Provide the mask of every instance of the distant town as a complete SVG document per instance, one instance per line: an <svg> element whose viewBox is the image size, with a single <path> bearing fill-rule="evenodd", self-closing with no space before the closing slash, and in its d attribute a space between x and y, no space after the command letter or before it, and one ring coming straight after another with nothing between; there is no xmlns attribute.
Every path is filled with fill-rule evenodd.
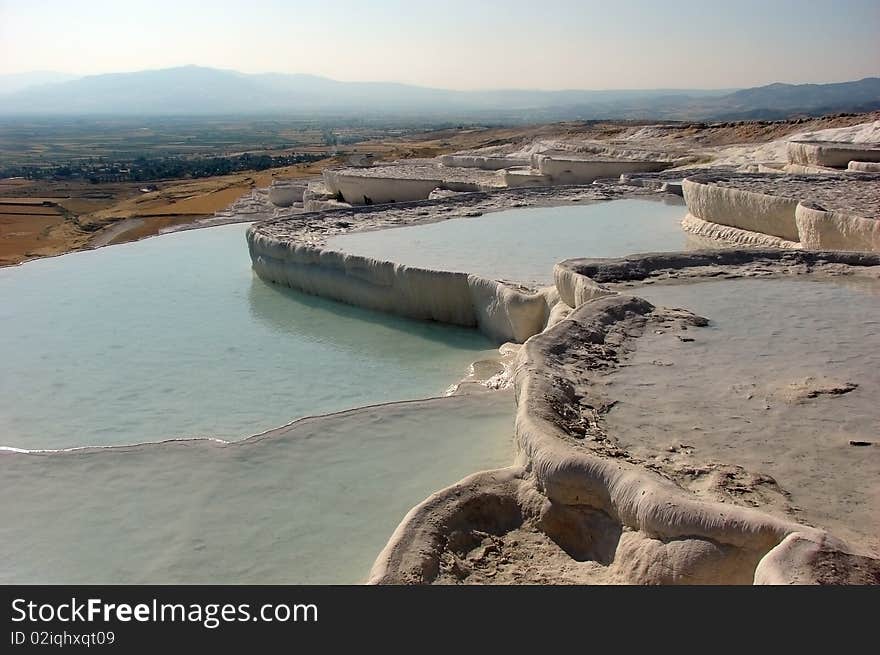
<svg viewBox="0 0 880 655"><path fill-rule="evenodd" d="M0 168L0 178L22 178L30 180L81 180L96 184L112 182L144 182L167 179L203 178L245 171L262 171L267 169L311 162L322 159L325 155L304 153L278 156L245 153L237 156L213 157L169 157L155 158L141 157L126 161L114 161L103 157L89 158L79 161L45 165L22 165Z"/></svg>

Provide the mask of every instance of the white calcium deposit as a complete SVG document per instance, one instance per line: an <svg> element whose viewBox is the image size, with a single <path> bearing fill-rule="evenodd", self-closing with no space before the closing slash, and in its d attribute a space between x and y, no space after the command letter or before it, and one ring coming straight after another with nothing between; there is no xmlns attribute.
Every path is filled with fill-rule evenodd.
<svg viewBox="0 0 880 655"><path fill-rule="evenodd" d="M553 294L544 290L530 292L496 281L469 274L412 267L324 249L313 245L262 235L257 228L251 227L246 233L254 270L261 278L302 291L347 303L408 317L477 328L491 338L501 342L508 341L521 342L544 329L553 301Z"/></svg>
<svg viewBox="0 0 880 655"><path fill-rule="evenodd" d="M721 149L717 153L712 163L713 166L729 166L736 167L748 164L756 164L770 162L787 162L790 141L826 141L858 144L863 143L880 143L880 121L874 121L853 126L795 133L780 139L760 144L753 144L733 146Z"/></svg>

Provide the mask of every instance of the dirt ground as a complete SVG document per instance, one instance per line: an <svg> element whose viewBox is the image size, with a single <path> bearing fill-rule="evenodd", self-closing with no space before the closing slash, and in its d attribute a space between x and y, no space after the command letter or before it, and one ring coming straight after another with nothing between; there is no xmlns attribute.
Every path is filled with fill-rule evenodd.
<svg viewBox="0 0 880 655"><path fill-rule="evenodd" d="M80 245L71 229L64 209L50 199L9 198L0 200L0 265L14 264L23 257L39 256L45 253L50 254L59 249L63 250Z"/></svg>
<svg viewBox="0 0 880 655"><path fill-rule="evenodd" d="M56 255L84 248L119 221L135 218L142 219L142 224L127 231L112 243L129 241L153 235L170 226L186 224L225 208L253 188L268 186L274 178L292 178L318 176L325 166L338 162L335 158L329 158L313 163L255 172L192 180L170 180L149 184L159 188L151 192L140 191L147 185L135 183L90 184L86 182L31 181L18 179L0 180L0 266L13 265L32 258Z"/></svg>

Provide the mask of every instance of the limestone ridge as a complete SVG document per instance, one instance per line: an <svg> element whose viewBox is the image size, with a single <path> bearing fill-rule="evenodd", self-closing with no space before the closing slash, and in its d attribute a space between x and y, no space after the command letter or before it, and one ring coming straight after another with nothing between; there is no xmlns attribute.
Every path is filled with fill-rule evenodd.
<svg viewBox="0 0 880 655"><path fill-rule="evenodd" d="M605 200L621 197L654 195L650 190L622 185L548 189L515 189L486 193L457 194L452 197L382 206L364 206L301 214L290 218L256 223L248 229L246 236L254 271L265 280L346 303L413 318L432 320L476 328L499 343L510 341L520 343L545 328L559 299L555 287L529 289L515 283L489 279L464 272L444 271L408 266L326 249L323 244L326 237L353 229L374 229L434 220L451 219L480 212L552 201Z"/></svg>
<svg viewBox="0 0 880 655"><path fill-rule="evenodd" d="M558 322L527 341L520 351L515 371L517 458L510 468L477 473L425 500L406 516L374 564L371 583L490 582L617 582L642 584L757 583L875 583L880 581L880 563L826 532L747 507L698 498L616 445L612 435L606 434L600 417L610 405L590 380L601 371L614 366L648 324L705 324L705 320L685 311L660 309L641 299L613 291L607 283L674 277L706 277L804 273L880 277L880 256L871 254L772 250L728 251L645 255L613 260L573 260L556 265L562 301L574 300L580 304ZM578 299L579 288L590 290Z"/></svg>
<svg viewBox="0 0 880 655"><path fill-rule="evenodd" d="M756 172L688 175L682 185L689 213L683 224L685 229L700 236L721 237L737 243L795 248L880 251L880 145L872 143L793 138L787 142L787 164L759 164Z"/></svg>

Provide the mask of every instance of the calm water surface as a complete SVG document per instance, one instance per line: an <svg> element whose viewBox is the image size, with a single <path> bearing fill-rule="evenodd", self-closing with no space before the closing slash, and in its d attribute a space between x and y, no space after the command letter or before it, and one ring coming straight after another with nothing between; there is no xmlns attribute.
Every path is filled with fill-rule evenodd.
<svg viewBox="0 0 880 655"><path fill-rule="evenodd" d="M180 437L211 436L227 439L242 438L307 415L315 415L373 403L436 396L467 372L468 364L492 351L490 342L474 330L402 319L300 294L262 282L252 273L244 235L247 226L240 224L186 232L39 261L0 270L0 445L28 449L123 444Z"/></svg>
<svg viewBox="0 0 880 655"><path fill-rule="evenodd" d="M552 284L554 264L567 258L580 257L616 257L642 252L686 250L686 235L679 223L687 211L682 201L627 199L617 201L519 209L489 213L482 216L453 219L430 224L343 235L328 240L329 248L370 257L429 268L467 272L489 277L536 284Z"/></svg>
<svg viewBox="0 0 880 655"><path fill-rule="evenodd" d="M513 459L512 439L514 403L509 391L477 397L454 397L360 409L302 422L264 437L224 444L203 440L48 453L0 453L0 583L338 584L362 582L383 546L407 511L434 492L476 471L510 465Z"/></svg>

